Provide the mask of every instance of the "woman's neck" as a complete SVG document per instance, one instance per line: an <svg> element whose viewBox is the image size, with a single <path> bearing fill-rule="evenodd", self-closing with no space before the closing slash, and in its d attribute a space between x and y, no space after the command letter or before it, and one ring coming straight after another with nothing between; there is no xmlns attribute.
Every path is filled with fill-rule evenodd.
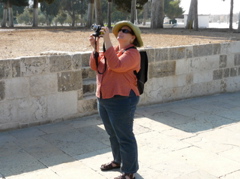
<svg viewBox="0 0 240 179"><path fill-rule="evenodd" d="M128 44L119 44L119 50L122 50L126 48L126 47L130 45L130 43L126 43Z"/></svg>

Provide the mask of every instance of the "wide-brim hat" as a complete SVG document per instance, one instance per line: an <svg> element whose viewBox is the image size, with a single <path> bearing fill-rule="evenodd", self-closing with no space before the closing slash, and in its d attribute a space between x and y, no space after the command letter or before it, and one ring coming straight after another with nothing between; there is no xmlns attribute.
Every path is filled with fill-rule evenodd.
<svg viewBox="0 0 240 179"><path fill-rule="evenodd" d="M129 21L121 21L117 23L116 23L112 30L112 31L116 38L118 35L118 33L120 29L124 26L128 26L133 31L135 36L136 36L137 42L138 42L136 46L139 47L143 46L143 42L141 36L141 32L139 28Z"/></svg>

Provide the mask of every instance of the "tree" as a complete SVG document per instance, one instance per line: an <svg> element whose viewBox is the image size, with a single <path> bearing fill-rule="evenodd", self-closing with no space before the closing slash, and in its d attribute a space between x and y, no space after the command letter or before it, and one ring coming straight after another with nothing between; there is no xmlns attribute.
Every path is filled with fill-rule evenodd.
<svg viewBox="0 0 240 179"><path fill-rule="evenodd" d="M184 11L183 10L180 6L180 2L182 1L179 0L165 0L164 9L165 15L171 19L174 19L182 15L183 15Z"/></svg>
<svg viewBox="0 0 240 179"><path fill-rule="evenodd" d="M84 0L62 0L61 3L62 1L61 5L63 10L67 11L68 15L70 15L70 16L72 20L72 26L75 26L77 16L82 13L84 13L86 8L86 4Z"/></svg>
<svg viewBox="0 0 240 179"><path fill-rule="evenodd" d="M17 22L20 24L32 24L32 16L29 11L29 8L25 8L24 12L21 14L17 16Z"/></svg>
<svg viewBox="0 0 240 179"><path fill-rule="evenodd" d="M87 19L87 27L90 27L93 22L94 8L94 0L88 0L88 4Z"/></svg>
<svg viewBox="0 0 240 179"><path fill-rule="evenodd" d="M60 4L61 0L56 0L50 4L46 3L47 2L42 2L40 5L41 12L43 12L44 13L46 17L47 25L50 25L52 21L53 17L57 16L58 13L60 8Z"/></svg>
<svg viewBox="0 0 240 179"><path fill-rule="evenodd" d="M240 33L240 13L239 11L238 20L238 28L237 32Z"/></svg>
<svg viewBox="0 0 240 179"><path fill-rule="evenodd" d="M13 27L14 26L13 21L13 6L26 6L28 5L28 1L26 0L0 0L0 3L3 3L4 5L3 15L3 19L1 25L3 27L7 27L7 23L9 27Z"/></svg>
<svg viewBox="0 0 240 179"><path fill-rule="evenodd" d="M131 21L133 24L136 18L136 0L132 0L131 3Z"/></svg>
<svg viewBox="0 0 240 179"><path fill-rule="evenodd" d="M108 28L111 28L111 20L112 6L112 0L108 0L108 11L107 15L108 23Z"/></svg>
<svg viewBox="0 0 240 179"><path fill-rule="evenodd" d="M164 12L164 0L152 0L151 9L152 10L151 13L151 28L154 29L159 28L163 28Z"/></svg>
<svg viewBox="0 0 240 179"><path fill-rule="evenodd" d="M104 25L103 22L102 12L101 7L101 1L99 0L95 0L95 17L96 23L102 26Z"/></svg>
<svg viewBox="0 0 240 179"><path fill-rule="evenodd" d="M38 25L38 4L42 2L46 2L46 3L50 4L54 2L54 0L33 0L33 27L37 27Z"/></svg>
<svg viewBox="0 0 240 179"><path fill-rule="evenodd" d="M125 12L131 13L129 12L131 12L131 8L132 0L114 0L114 2L113 0L114 4L116 4L118 10ZM143 9L144 4L148 2L148 0L134 0L136 1L136 5L138 9Z"/></svg>
<svg viewBox="0 0 240 179"><path fill-rule="evenodd" d="M198 0L191 0L191 2L190 6L187 20L186 29L193 29L194 27L194 30L198 30Z"/></svg>

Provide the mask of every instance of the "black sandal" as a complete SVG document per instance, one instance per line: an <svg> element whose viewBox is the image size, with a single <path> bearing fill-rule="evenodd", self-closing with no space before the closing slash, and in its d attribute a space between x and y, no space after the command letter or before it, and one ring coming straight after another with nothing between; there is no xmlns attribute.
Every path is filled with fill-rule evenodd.
<svg viewBox="0 0 240 179"><path fill-rule="evenodd" d="M120 168L120 164L113 161L112 162L105 164L101 165L100 169L103 171L107 171ZM115 165L117 166L113 166L113 164Z"/></svg>
<svg viewBox="0 0 240 179"><path fill-rule="evenodd" d="M113 178L116 179L128 179L129 178L130 179L135 179L134 174L124 174L126 173L123 174L120 176ZM125 177L129 177L127 178Z"/></svg>

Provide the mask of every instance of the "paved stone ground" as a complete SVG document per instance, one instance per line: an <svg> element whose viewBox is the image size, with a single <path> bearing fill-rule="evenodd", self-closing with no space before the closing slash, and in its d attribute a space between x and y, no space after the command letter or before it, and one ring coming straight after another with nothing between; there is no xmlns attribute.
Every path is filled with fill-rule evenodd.
<svg viewBox="0 0 240 179"><path fill-rule="evenodd" d="M136 176L137 179L220 179L240 179L240 92L209 96L168 103L139 107L137 111L135 123L135 132L139 147L139 155L140 169ZM57 179L61 178L68 179L111 179L120 174L119 171L105 172L100 172L99 167L102 163L110 161L112 159L107 135L103 128L101 121L97 115L81 118L69 121L4 132L0 132L0 179L43 179L47 178L52 179Z"/></svg>

